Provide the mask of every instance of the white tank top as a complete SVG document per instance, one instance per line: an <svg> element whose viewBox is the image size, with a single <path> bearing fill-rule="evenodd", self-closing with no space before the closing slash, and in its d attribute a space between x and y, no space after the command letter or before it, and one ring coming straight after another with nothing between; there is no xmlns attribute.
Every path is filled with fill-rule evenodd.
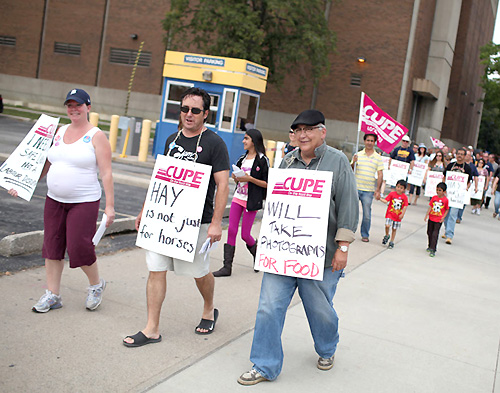
<svg viewBox="0 0 500 393"><path fill-rule="evenodd" d="M95 127L90 130L81 138L75 142L70 144L64 144L64 135L69 125L60 128L55 137L54 142L48 153L48 159L51 164L47 176L48 196L57 201L64 203L77 203L98 201L101 197L101 188L98 179L98 169L95 151L92 141L93 136L99 131L99 128Z"/></svg>

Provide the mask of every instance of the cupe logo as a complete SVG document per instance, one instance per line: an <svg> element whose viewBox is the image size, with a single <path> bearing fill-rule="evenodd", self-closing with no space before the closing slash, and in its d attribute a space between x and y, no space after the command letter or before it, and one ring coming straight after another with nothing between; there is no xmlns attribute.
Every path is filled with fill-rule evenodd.
<svg viewBox="0 0 500 393"><path fill-rule="evenodd" d="M276 183L273 189L272 193L276 194L298 196L307 197L320 198L322 193L325 180L321 180L306 178L288 177L284 182L280 183Z"/></svg>

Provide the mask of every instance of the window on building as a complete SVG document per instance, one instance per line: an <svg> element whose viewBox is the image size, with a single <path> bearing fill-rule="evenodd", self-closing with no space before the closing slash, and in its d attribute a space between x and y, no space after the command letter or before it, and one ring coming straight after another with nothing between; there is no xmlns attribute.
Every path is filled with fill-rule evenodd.
<svg viewBox="0 0 500 393"><path fill-rule="evenodd" d="M181 96L185 91L193 86L193 84L177 82L173 82L167 81L167 90L163 113L163 121L177 123L180 119ZM210 94L210 107L206 122L207 126L216 127L218 108L220 97L217 95Z"/></svg>
<svg viewBox="0 0 500 393"><path fill-rule="evenodd" d="M210 99L211 97L210 104L210 110L206 120L206 124L209 126L216 127L219 101L220 97L218 95L214 95L210 94Z"/></svg>
<svg viewBox="0 0 500 393"><path fill-rule="evenodd" d="M251 128L255 128L255 122L259 99L258 95L254 95L244 92L240 92L240 98L237 121L238 129L244 132L246 130L245 125L249 123Z"/></svg>
<svg viewBox="0 0 500 393"><path fill-rule="evenodd" d="M138 51L136 50L123 49L115 48L110 48L110 57L109 59L110 63L126 65L134 65L136 60ZM151 66L152 53L150 52L141 51L138 62L138 66L147 67Z"/></svg>
<svg viewBox="0 0 500 393"><path fill-rule="evenodd" d="M81 45L79 44L73 44L67 43L55 42L54 45L54 53L64 54L67 55L80 56L81 52Z"/></svg>
<svg viewBox="0 0 500 393"><path fill-rule="evenodd" d="M16 37L6 36L0 36L0 45L9 46L16 46Z"/></svg>
<svg viewBox="0 0 500 393"><path fill-rule="evenodd" d="M351 74L351 80L350 85L354 87L360 87L361 83L361 78L363 77L359 74Z"/></svg>
<svg viewBox="0 0 500 393"><path fill-rule="evenodd" d="M234 123L236 103L237 90L225 89L223 97L222 114L220 129L226 131L231 131Z"/></svg>
<svg viewBox="0 0 500 393"><path fill-rule="evenodd" d="M172 82L168 81L166 90L167 89L164 109L163 114L163 120L169 122L179 122L180 111L181 97L184 92L189 88L193 87L193 84Z"/></svg>

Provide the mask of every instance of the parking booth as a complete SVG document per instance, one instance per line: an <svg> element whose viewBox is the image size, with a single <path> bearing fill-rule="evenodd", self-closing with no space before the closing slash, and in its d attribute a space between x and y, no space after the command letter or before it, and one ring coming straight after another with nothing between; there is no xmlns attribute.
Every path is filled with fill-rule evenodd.
<svg viewBox="0 0 500 393"><path fill-rule="evenodd" d="M184 91L191 87L198 87L207 91L211 98L210 111L205 123L206 127L217 133L224 141L227 146L231 163L235 163L237 159L244 152L242 141L246 128L255 128L257 123L260 94L265 92L267 82L268 68L246 60L232 58L211 56L172 51L166 51L165 62L163 74L164 80L161 115L156 128L153 147L153 155L163 154L166 140L170 134L178 131L180 115L180 98Z"/></svg>

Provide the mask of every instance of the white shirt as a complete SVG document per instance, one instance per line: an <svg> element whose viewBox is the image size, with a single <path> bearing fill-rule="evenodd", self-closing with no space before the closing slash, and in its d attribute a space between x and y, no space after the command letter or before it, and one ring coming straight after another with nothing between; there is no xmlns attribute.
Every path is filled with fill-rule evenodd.
<svg viewBox="0 0 500 393"><path fill-rule="evenodd" d="M81 138L75 142L70 144L64 143L64 134L69 126L64 126L59 129L54 139L54 142L48 153L48 159L51 165L47 175L48 196L57 201L64 203L77 203L98 201L101 197L101 188L98 179L98 169L95 151L92 141L93 136L100 130L96 126L90 130Z"/></svg>

